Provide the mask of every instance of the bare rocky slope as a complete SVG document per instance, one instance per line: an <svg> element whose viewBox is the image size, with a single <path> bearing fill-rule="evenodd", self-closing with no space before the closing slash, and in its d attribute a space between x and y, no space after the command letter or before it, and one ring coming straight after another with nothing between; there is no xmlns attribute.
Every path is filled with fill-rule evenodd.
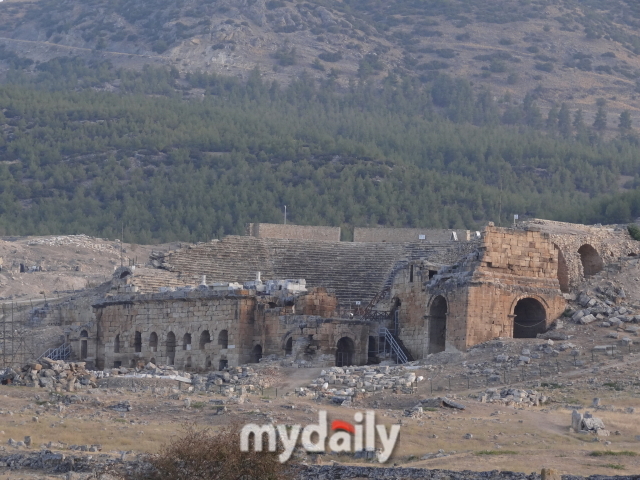
<svg viewBox="0 0 640 480"><path fill-rule="evenodd" d="M637 83L640 66L640 36L636 35L640 16L636 2L629 0L602 1L548 0L517 1L455 0L449 2L397 0L386 2L319 0L213 0L149 1L7 0L0 5L0 43L19 54L40 62L64 55L105 58L118 65L136 69L149 62L172 66L183 72L206 71L244 77L257 66L265 76L285 84L305 71L320 79L330 75L346 86L353 78L381 79L392 73L427 78L441 71L472 80L476 88L487 87L506 103L521 101L529 90L543 88L542 100L548 105L564 101L593 115L596 98L608 98L610 112L640 111Z"/></svg>

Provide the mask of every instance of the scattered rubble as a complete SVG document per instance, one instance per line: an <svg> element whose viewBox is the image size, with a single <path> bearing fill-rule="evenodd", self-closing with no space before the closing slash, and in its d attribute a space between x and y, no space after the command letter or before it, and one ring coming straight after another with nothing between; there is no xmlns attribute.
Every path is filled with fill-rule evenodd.
<svg viewBox="0 0 640 480"><path fill-rule="evenodd" d="M500 390L496 388L489 388L483 393L478 395L478 400L483 403L497 403L509 406L519 405L524 406L538 406L547 402L549 398L533 390L525 390L514 388L504 388Z"/></svg>
<svg viewBox="0 0 640 480"><path fill-rule="evenodd" d="M412 393L417 383L424 380L424 376L417 376L413 370L419 368L428 370L435 367L428 365L418 367L415 361L404 365L388 366L366 366L332 367L322 371L319 377L314 380L307 389L298 389L298 394L304 396L310 391L323 396L330 396L335 403L344 405L352 399L357 393L372 392L379 392L385 389L407 393Z"/></svg>

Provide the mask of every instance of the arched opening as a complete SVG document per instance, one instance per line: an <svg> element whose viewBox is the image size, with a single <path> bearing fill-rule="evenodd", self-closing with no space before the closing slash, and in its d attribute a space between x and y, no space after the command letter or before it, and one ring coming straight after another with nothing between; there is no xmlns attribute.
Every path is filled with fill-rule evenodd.
<svg viewBox="0 0 640 480"><path fill-rule="evenodd" d="M200 334L199 345L200 350L204 350L206 345L207 344L211 342L211 338L210 333L207 329Z"/></svg>
<svg viewBox="0 0 640 480"><path fill-rule="evenodd" d="M336 366L340 367L345 366L353 365L354 355L355 351L355 347L354 343L352 339L348 337L343 337L337 342L336 359Z"/></svg>
<svg viewBox="0 0 640 480"><path fill-rule="evenodd" d="M205 368L211 368L212 364L211 356L209 354L206 358L205 363Z"/></svg>
<svg viewBox="0 0 640 480"><path fill-rule="evenodd" d="M191 368L192 366L192 358L191 356L187 356L185 364L185 368Z"/></svg>
<svg viewBox="0 0 640 480"><path fill-rule="evenodd" d="M155 365L156 364L156 360L155 357L153 357L148 361L151 363Z"/></svg>
<svg viewBox="0 0 640 480"><path fill-rule="evenodd" d="M579 248L578 253L580 254L581 260L583 267L584 276L587 277L594 275L603 270L604 265L602 260L595 248L588 244L584 244Z"/></svg>
<svg viewBox="0 0 640 480"><path fill-rule="evenodd" d="M537 334L545 332L546 326L546 312L544 307L538 300L531 298L525 298L518 301L514 309L514 325L513 338L536 338Z"/></svg>
<svg viewBox="0 0 640 480"><path fill-rule="evenodd" d="M292 337L289 337L286 342L285 347L285 355L288 356L292 355L293 345L293 341Z"/></svg>
<svg viewBox="0 0 640 480"><path fill-rule="evenodd" d="M259 363L261 358L262 358L262 349L261 345L256 345L252 350L250 363Z"/></svg>
<svg viewBox="0 0 640 480"><path fill-rule="evenodd" d="M157 333L153 332L150 334L149 343L149 347L152 352L157 352L158 342L158 338ZM154 363L156 362L151 362Z"/></svg>
<svg viewBox="0 0 640 480"><path fill-rule="evenodd" d="M226 349L228 346L228 332L227 330L223 330L219 333L218 340L218 344L222 349Z"/></svg>
<svg viewBox="0 0 640 480"><path fill-rule="evenodd" d="M222 359L220 360L219 361L219 366L218 370L221 371L227 368L228 366L228 360L226 359Z"/></svg>
<svg viewBox="0 0 640 480"><path fill-rule="evenodd" d="M137 331L135 332L134 343L134 350L137 354L138 353L142 351L142 339L141 332Z"/></svg>
<svg viewBox="0 0 640 480"><path fill-rule="evenodd" d="M191 334L189 333L185 333L185 334L183 337L183 350L191 350Z"/></svg>
<svg viewBox="0 0 640 480"><path fill-rule="evenodd" d="M114 353L120 353L120 336L119 334L115 336L114 343Z"/></svg>
<svg viewBox="0 0 640 480"><path fill-rule="evenodd" d="M82 330L80 334L81 340L80 354L80 358L81 360L85 360L87 358L88 354L88 333L86 330Z"/></svg>
<svg viewBox="0 0 640 480"><path fill-rule="evenodd" d="M127 270L125 270L120 274L119 278L122 279L126 278L126 277L131 275L131 272Z"/></svg>
<svg viewBox="0 0 640 480"><path fill-rule="evenodd" d="M174 365L175 360L176 338L174 332L169 332L167 335L166 345L167 363L169 365Z"/></svg>
<svg viewBox="0 0 640 480"><path fill-rule="evenodd" d="M561 291L565 293L569 293L569 272L566 260L560 248L555 245L558 255L558 269L557 276L560 286Z"/></svg>
<svg viewBox="0 0 640 480"><path fill-rule="evenodd" d="M442 296L437 296L431 303L429 314L429 353L436 353L444 351L446 347L446 324L448 308L446 299Z"/></svg>
<svg viewBox="0 0 640 480"><path fill-rule="evenodd" d="M376 338L375 336L369 336L368 339L368 345L367 352L368 362L369 364L378 362L377 361L378 349Z"/></svg>

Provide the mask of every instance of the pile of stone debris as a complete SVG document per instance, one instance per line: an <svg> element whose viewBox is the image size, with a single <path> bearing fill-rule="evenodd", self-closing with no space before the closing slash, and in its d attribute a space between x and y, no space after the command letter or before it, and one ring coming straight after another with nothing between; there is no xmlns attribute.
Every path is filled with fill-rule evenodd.
<svg viewBox="0 0 640 480"><path fill-rule="evenodd" d="M101 372L86 371L84 362L72 362L68 363L61 360L53 360L46 358L42 358L37 362L26 365L18 371L9 367L0 372L0 383L4 385L14 385L47 388L58 391L74 391L80 389L93 388L97 388L97 379Z"/></svg>
<svg viewBox="0 0 640 480"><path fill-rule="evenodd" d="M477 396L478 400L483 403L497 403L509 406L540 406L548 401L548 397L533 390L526 390L514 388L505 388L501 389L493 388L489 388Z"/></svg>
<svg viewBox="0 0 640 480"><path fill-rule="evenodd" d="M215 390L230 395L237 391L247 392L262 390L274 384L280 377L280 367L275 363L266 363L253 366L231 367L221 371L211 372L207 374L195 374L177 370L172 366L158 366L149 362L142 368L132 368L120 367L102 371L85 370L86 362L68 362L43 358L39 362L26 365L18 370L11 368L0 370L0 384L8 385L40 387L58 391L74 391L86 388L97 388L101 386L110 386L109 382L99 382L104 379L159 379L172 380L191 385L195 391Z"/></svg>
<svg viewBox="0 0 640 480"><path fill-rule="evenodd" d="M581 292L576 301L577 305L576 308L569 311L567 313L575 323L584 324L589 324L598 321L605 327L620 327L626 324L640 323L640 317L630 306L618 305L607 299L603 300L589 295L585 292ZM633 326L628 332L636 333L640 328Z"/></svg>
<svg viewBox="0 0 640 480"><path fill-rule="evenodd" d="M366 366L334 367L321 371L320 376L308 386L308 390L304 388L297 389L299 394L304 395L311 391L322 396L330 396L337 403L349 402L356 393L377 392L388 389L411 394L417 383L425 379L421 376L417 376L414 371L418 368L430 370L433 366L417 366L409 364L396 366Z"/></svg>
<svg viewBox="0 0 640 480"><path fill-rule="evenodd" d="M603 421L599 418L594 417L588 412L581 414L577 410L573 410L572 414L571 429L573 432L580 433L591 433L600 437L609 436L610 432L606 430Z"/></svg>

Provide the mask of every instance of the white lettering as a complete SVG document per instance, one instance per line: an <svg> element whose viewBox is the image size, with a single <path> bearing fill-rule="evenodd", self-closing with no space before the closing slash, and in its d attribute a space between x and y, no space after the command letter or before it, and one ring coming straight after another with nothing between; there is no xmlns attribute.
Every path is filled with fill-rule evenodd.
<svg viewBox="0 0 640 480"><path fill-rule="evenodd" d="M387 461L392 453L396 443L399 433L400 429L400 425L392 425L388 436L384 425L378 425L376 428L381 442L383 446L383 450L378 456L378 460L381 464Z"/></svg>
<svg viewBox="0 0 640 480"><path fill-rule="evenodd" d="M290 427L290 433L288 436L287 427L284 425L278 425L277 429L283 446L285 450L279 455L279 459L281 463L286 462L291 456L296 445L298 437L300 433L301 427L300 425L294 425Z"/></svg>
<svg viewBox="0 0 640 480"><path fill-rule="evenodd" d="M253 433L254 439L254 452L261 452L263 445L263 434L268 434L269 452L276 452L276 433L273 425L265 425L259 426L255 424L248 424L243 427L241 431L240 448L242 452L249 452L249 438Z"/></svg>
<svg viewBox="0 0 640 480"><path fill-rule="evenodd" d="M326 411L319 411L319 423L315 426L314 424L306 426L303 430L301 439L303 446L307 452L325 452L325 445L327 434L327 415ZM317 443L313 443L311 439L313 433L317 433L319 437Z"/></svg>

